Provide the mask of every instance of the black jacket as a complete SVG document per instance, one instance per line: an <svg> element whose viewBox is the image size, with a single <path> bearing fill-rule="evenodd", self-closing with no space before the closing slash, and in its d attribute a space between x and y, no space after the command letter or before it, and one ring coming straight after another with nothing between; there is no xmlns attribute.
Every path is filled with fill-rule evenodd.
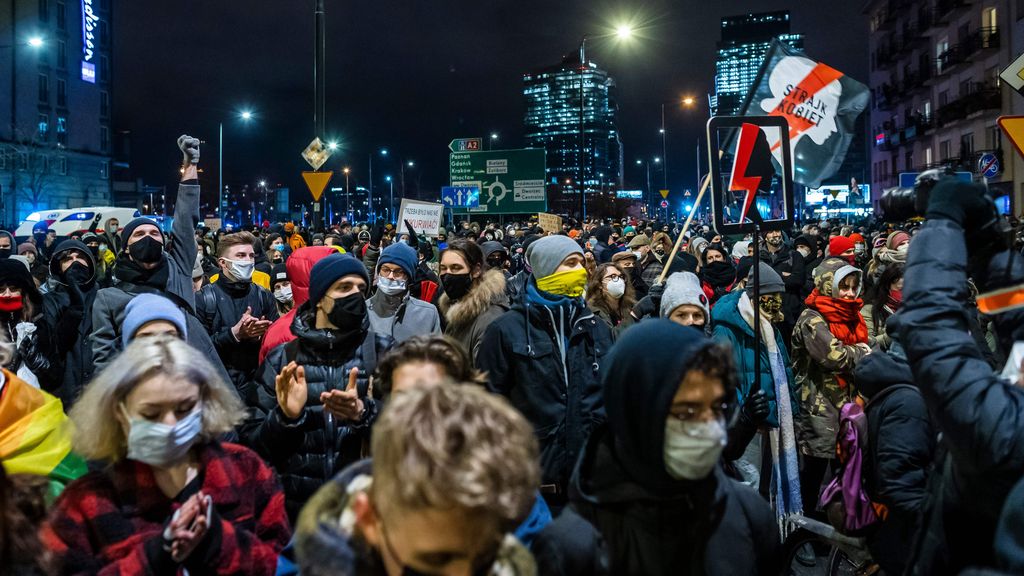
<svg viewBox="0 0 1024 576"><path fill-rule="evenodd" d="M613 341L610 328L579 301L561 308L531 303L529 293L524 300L505 313L487 329L476 359L476 366L488 374L488 389L503 395L534 425L541 451L542 483L566 487L576 459L590 431L605 418L601 379L601 364ZM556 342L562 338L563 333L567 341L563 354ZM527 289L536 291L532 280Z"/></svg>
<svg viewBox="0 0 1024 576"><path fill-rule="evenodd" d="M909 555L909 543L913 541L926 494L935 451L935 436L924 401L913 380L913 375L898 343L894 344L889 354L878 351L865 357L856 367L854 377L859 390L867 398L868 442L862 474L868 494L874 502L886 505L888 516L867 539L874 560L889 574L902 574Z"/></svg>
<svg viewBox="0 0 1024 576"><path fill-rule="evenodd" d="M305 501L322 485L339 471L362 457L364 445L369 439L370 427L377 417L379 405L368 393L369 375L375 370L378 360L392 345L392 339L368 331L366 323L347 340L338 332L313 328L312 323L315 317L310 304L306 303L299 309L292 324L295 340L278 346L269 352L263 364L259 382L243 391L243 395L250 409L250 416L243 428L242 439L272 464L280 474L286 497L286 506L290 519L294 520ZM304 368L308 389L306 408L297 420L290 421L278 407L274 377L292 360ZM349 370L359 368L358 387L365 409L363 417L356 423L339 422L323 410L319 397L322 392L346 388Z"/></svg>
<svg viewBox="0 0 1024 576"><path fill-rule="evenodd" d="M798 252L784 245L779 250L773 254L763 247L760 252L760 259L770 265L782 278L786 291L782 294L784 322L790 326L794 325L803 309L804 291L807 273L803 256Z"/></svg>
<svg viewBox="0 0 1024 576"><path fill-rule="evenodd" d="M911 245L905 276L904 307L889 322L889 329L898 333L934 425L942 434L942 446L949 452L932 478L922 526L910 563L912 574L956 574L968 565L993 566L993 535L1005 498L1024 472L1024 390L1003 381L989 367L968 330L968 316L965 304L969 298L967 279L968 256L963 228L945 219L926 222ZM1024 282L1024 264L1019 255L1003 252L988 262L975 262L975 276L990 273L1010 272L1009 285ZM995 316L997 332L1019 339L1024 323L1024 311L1018 309ZM978 281L983 294L987 289L986 282Z"/></svg>
<svg viewBox="0 0 1024 576"><path fill-rule="evenodd" d="M269 321L277 320L279 316L274 296L267 290L251 282L240 283L228 281L222 274L218 282L203 287L196 295L197 316L203 324L215 347L236 388L240 388L255 379L259 366L258 362L261 340L236 340L232 333L232 328L236 325L248 308L251 308L251 315L257 318L266 317Z"/></svg>

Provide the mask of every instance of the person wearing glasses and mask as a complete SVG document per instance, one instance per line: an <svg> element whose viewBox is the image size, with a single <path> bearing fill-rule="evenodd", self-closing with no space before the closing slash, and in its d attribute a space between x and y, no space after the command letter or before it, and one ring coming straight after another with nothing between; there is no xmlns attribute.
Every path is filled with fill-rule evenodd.
<svg viewBox="0 0 1024 576"><path fill-rule="evenodd" d="M410 295L410 283L414 277L417 269L417 251L406 243L400 242L388 246L383 249L378 260L374 280L377 289L372 296L365 301L371 328L374 332L391 336L398 343L417 335L439 334L441 330L439 314L435 306Z"/></svg>
<svg viewBox="0 0 1024 576"><path fill-rule="evenodd" d="M258 359L261 340L269 327L279 316L273 294L252 281L255 268L255 237L246 231L223 236L218 244L217 253L221 273L217 281L202 288L196 295L197 314L211 338L236 388L241 389L257 376Z"/></svg>
<svg viewBox="0 0 1024 576"><path fill-rule="evenodd" d="M727 477L719 464L735 399L736 374L730 350L706 338L700 331L662 319L652 319L629 329L615 345L606 367L603 383L608 423L594 430L581 453L570 484L570 503L564 512L538 536L532 547L540 574L637 574L652 575L698 574L777 574L779 532L769 504L753 490Z"/></svg>

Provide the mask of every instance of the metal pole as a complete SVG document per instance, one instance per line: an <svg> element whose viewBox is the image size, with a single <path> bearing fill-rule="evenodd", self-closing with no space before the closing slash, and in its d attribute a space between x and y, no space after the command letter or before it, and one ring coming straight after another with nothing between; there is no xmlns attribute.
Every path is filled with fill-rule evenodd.
<svg viewBox="0 0 1024 576"><path fill-rule="evenodd" d="M373 186L372 167L373 152L371 151L369 158L369 183L367 189L367 217L369 223L370 216L373 212L373 201L372 190Z"/></svg>
<svg viewBox="0 0 1024 576"><path fill-rule="evenodd" d="M345 205L346 219L349 221L350 225L352 220L351 213L350 201L349 180L349 172L346 168L345 173L345 187L346 201Z"/></svg>
<svg viewBox="0 0 1024 576"><path fill-rule="evenodd" d="M16 53L17 49L16 14L17 0L11 0L11 27L12 33L11 38L12 42L11 51L11 137L12 151L15 150L17 118L16 114L17 92ZM16 156L12 155L11 162L11 199L16 211L17 193L16 167L17 161ZM0 194L0 202L2 210L0 219L2 224L6 225L7 207L3 194Z"/></svg>
<svg viewBox="0 0 1024 576"><path fill-rule="evenodd" d="M390 191L389 192L389 205L388 218L393 222L397 222L394 213L393 190L393 177L389 182Z"/></svg>
<svg viewBox="0 0 1024 576"><path fill-rule="evenodd" d="M664 178L663 185L664 183L664 189L668 189L667 178L667 148L666 143L667 135L665 125L665 104L661 103L661 131L663 148L662 161L663 174Z"/></svg>
<svg viewBox="0 0 1024 576"><path fill-rule="evenodd" d="M650 165L649 161L645 160L644 162L646 169L646 176L647 196L648 208L650 209L652 205L651 201L652 199L651 189L650 170Z"/></svg>
<svg viewBox="0 0 1024 576"><path fill-rule="evenodd" d="M578 165L579 171L577 184L580 192L580 218L581 226L586 217L585 192L585 168L584 164L585 134L585 101L584 80L586 67L585 50L586 35L584 35L580 45L580 77L579 98L580 102L579 117L579 134Z"/></svg>
<svg viewBox="0 0 1024 576"><path fill-rule="evenodd" d="M315 90L314 123L315 136L321 138L325 136L325 45L326 41L325 24L325 0L315 0L315 47L314 78ZM313 211L313 229L315 230L321 227L322 217L322 211ZM327 208L327 201L324 197L323 208Z"/></svg>
<svg viewBox="0 0 1024 576"><path fill-rule="evenodd" d="M219 134L218 173L219 177L218 194L218 215L221 222L221 228L224 224L224 204L223 193L224 189L223 182L223 122L219 122Z"/></svg>
<svg viewBox="0 0 1024 576"><path fill-rule="evenodd" d="M752 278L753 286L753 299L752 303L754 310L754 331L755 335L754 344L754 358L759 360L762 343L761 342L761 315L759 301L760 294L759 277L759 269L760 257L759 253L760 229L760 224L754 223L753 248ZM754 370L754 381L752 391L760 390L760 370Z"/></svg>

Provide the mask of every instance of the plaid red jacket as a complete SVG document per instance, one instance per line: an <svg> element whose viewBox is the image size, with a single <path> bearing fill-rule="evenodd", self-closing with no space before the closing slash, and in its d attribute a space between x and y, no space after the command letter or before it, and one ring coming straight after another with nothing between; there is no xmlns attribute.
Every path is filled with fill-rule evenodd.
<svg viewBox="0 0 1024 576"><path fill-rule="evenodd" d="M175 499L167 498L156 484L151 467L135 461L124 460L103 471L90 473L69 484L55 503L48 525L43 528L42 537L57 559L60 574L89 575L181 574L184 567L190 574L245 575L274 575L278 554L291 537L284 505L284 494L273 470L249 449L231 444L211 443L198 448L203 470ZM172 513L199 489L210 496L214 506L210 529L203 541L182 565L176 564L164 550L162 532Z"/></svg>

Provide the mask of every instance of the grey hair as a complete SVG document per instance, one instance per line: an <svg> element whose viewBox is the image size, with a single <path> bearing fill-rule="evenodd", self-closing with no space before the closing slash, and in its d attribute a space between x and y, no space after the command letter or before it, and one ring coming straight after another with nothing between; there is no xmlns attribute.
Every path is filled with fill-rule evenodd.
<svg viewBox="0 0 1024 576"><path fill-rule="evenodd" d="M203 409L200 441L210 441L231 430L243 420L245 414L243 405L234 389L225 383L211 363L197 350L181 340L166 335L135 339L112 363L90 382L70 412L70 417L75 427L73 442L76 453L88 459L115 462L125 457L127 449L127 438L117 416L118 407L139 384L157 375L164 375L179 381L194 383L198 386Z"/></svg>

